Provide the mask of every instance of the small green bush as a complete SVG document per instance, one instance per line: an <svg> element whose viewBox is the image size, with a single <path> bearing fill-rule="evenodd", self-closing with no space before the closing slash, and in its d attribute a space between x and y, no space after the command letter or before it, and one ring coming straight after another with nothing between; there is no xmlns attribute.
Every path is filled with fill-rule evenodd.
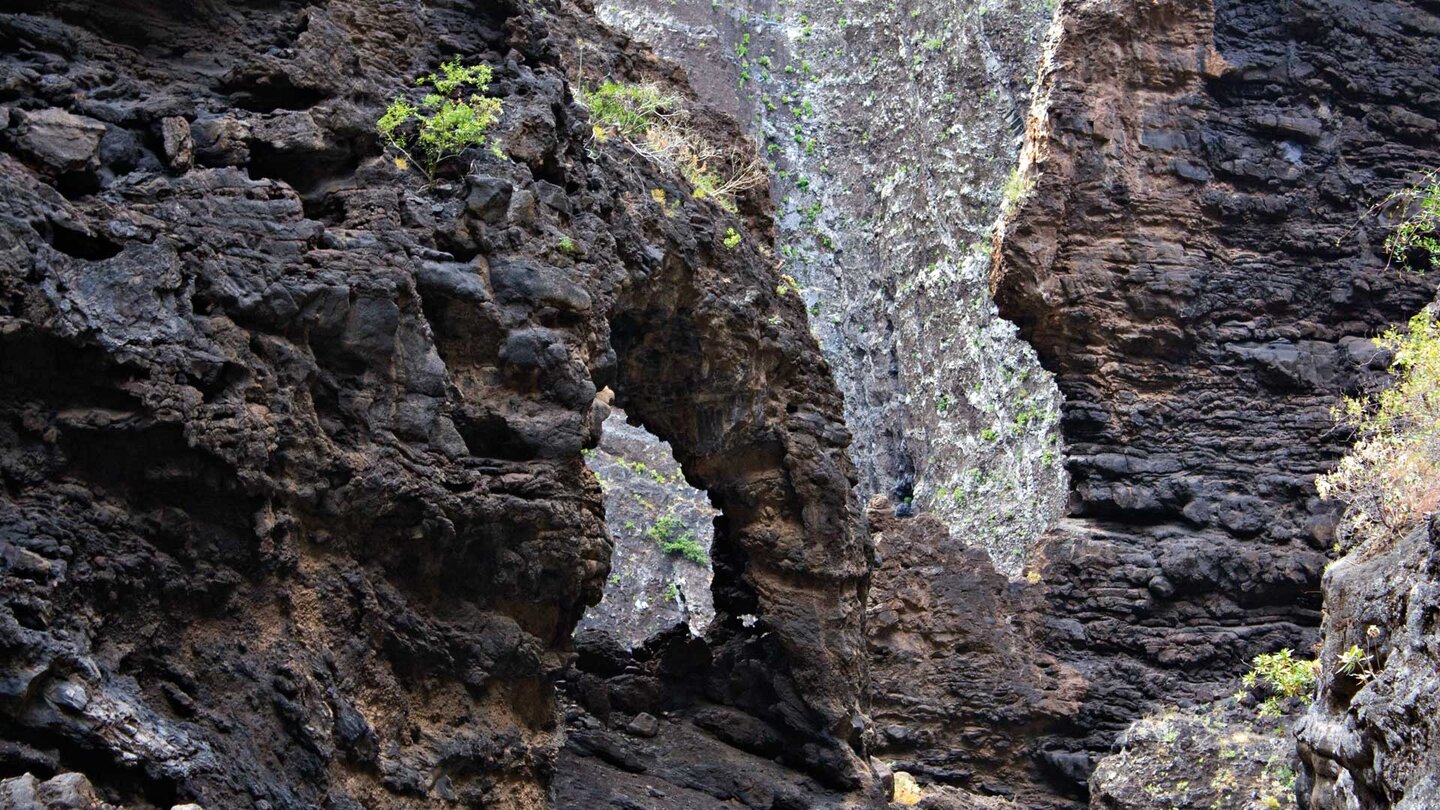
<svg viewBox="0 0 1440 810"><path fill-rule="evenodd" d="M1404 269L1420 273L1440 265L1440 167L1423 174L1419 180L1407 189L1388 196L1377 208L1394 206L1404 212L1401 220L1385 243L1385 249L1392 261Z"/></svg>
<svg viewBox="0 0 1440 810"><path fill-rule="evenodd" d="M1277 717L1283 714L1283 704L1287 699L1297 698L1306 703L1310 702L1317 679L1317 661L1295 658L1292 650L1287 648L1274 653L1257 655L1253 660L1253 668L1242 677L1242 685L1252 692L1263 692L1268 696L1260 703L1259 714L1263 717Z"/></svg>
<svg viewBox="0 0 1440 810"><path fill-rule="evenodd" d="M691 561L700 564L709 564L709 559L704 549L697 540L693 531L689 530L679 518L670 514L660 517L647 531L647 536L658 545L667 554L682 556Z"/></svg>
<svg viewBox="0 0 1440 810"><path fill-rule="evenodd" d="M1391 329L1378 340L1381 345L1395 353L1391 371L1395 379L1394 386L1373 397L1347 397L1335 412L1336 418L1357 430L1357 442L1334 471L1317 479L1316 486L1321 498L1341 500L1347 508L1337 529L1337 545L1342 551L1369 541L1380 541L1401 535L1419 522L1425 513L1440 509L1440 324L1430 312L1422 312L1413 317L1405 330Z"/></svg>
<svg viewBox="0 0 1440 810"><path fill-rule="evenodd" d="M1337 669L1341 673L1355 678L1363 683L1373 678L1375 674L1371 664L1371 656L1367 655L1358 645L1352 645L1350 648L1340 653L1337 662Z"/></svg>
<svg viewBox="0 0 1440 810"><path fill-rule="evenodd" d="M646 84L622 84L607 80L594 90L581 90L579 99L589 109L592 120L599 126L613 130L622 136L631 140L643 138L650 129L683 115L679 98L662 92L657 86Z"/></svg>
<svg viewBox="0 0 1440 810"><path fill-rule="evenodd" d="M385 147L397 153L397 165L404 167L414 163L432 181L439 164L460 154L465 148L483 146L488 133L502 114L502 101L484 96L492 79L491 69L485 65L465 67L457 56L441 65L439 74L432 73L417 79L417 84L430 86L432 91L422 96L418 108L402 95L394 99L376 123L376 130Z"/></svg>
<svg viewBox="0 0 1440 810"><path fill-rule="evenodd" d="M738 247L742 240L741 235L732 227L727 229L727 232L722 241L725 247L731 251Z"/></svg>
<svg viewBox="0 0 1440 810"><path fill-rule="evenodd" d="M689 115L680 97L665 93L654 85L606 81L593 90L581 90L576 98L590 111L595 139L603 143L616 136L639 154L666 171L678 173L692 186L692 196L698 199L709 198L733 214L736 210L734 196L766 181L762 166L757 156L742 157L715 146L699 135L688 125Z"/></svg>

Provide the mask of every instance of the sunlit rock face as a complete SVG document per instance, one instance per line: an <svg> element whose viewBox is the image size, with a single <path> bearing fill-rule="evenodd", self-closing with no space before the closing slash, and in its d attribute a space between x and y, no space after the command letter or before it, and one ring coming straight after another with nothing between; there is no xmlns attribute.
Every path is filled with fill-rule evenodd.
<svg viewBox="0 0 1440 810"><path fill-rule="evenodd" d="M1059 395L1051 379L1009 323L998 317L987 288L993 227L1004 198L1017 194L1014 171L1053 5L1029 0L872 3L600 0L596 13L683 66L702 97L748 124L773 166L781 259L809 309L811 325L843 391L862 497L884 493L902 507L934 512L958 535L991 554L1000 570L1016 576L1033 539L1062 511L1065 486L1058 425Z"/></svg>

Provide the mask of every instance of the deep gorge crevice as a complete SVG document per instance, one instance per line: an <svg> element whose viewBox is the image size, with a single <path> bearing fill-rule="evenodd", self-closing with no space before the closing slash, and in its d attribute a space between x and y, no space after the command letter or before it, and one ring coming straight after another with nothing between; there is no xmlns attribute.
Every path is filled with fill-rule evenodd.
<svg viewBox="0 0 1440 810"><path fill-rule="evenodd" d="M1302 725L1288 799L1309 808L1425 806L1436 775L1394 764L1376 745L1404 731L1415 759L1432 743L1433 527L1420 527L1377 556L1330 561L1337 506L1317 499L1313 483L1347 448L1327 413L1339 394L1383 386L1385 362L1369 338L1435 299L1435 279L1386 268L1386 221L1364 218L1367 206L1440 162L1433 3L1348 0L948 0L938 3L452 1L406 5L380 0L139 6L62 0L0 12L0 612L0 806L61 785L92 805L308 808L875 807L912 776L933 807L1128 808L1122 783L1218 724L1249 724L1221 699L1257 652L1366 645L1378 670L1365 684L1330 678ZM701 633L670 623L627 640L576 626L609 586L618 546L599 477L587 465L613 407L671 448L690 497L711 502L714 622ZM770 162L770 182L721 202L693 195L689 181L596 131L578 92L605 79L652 83L683 98L696 137ZM372 129L384 102L453 55L490 66L503 111L487 143L427 179L382 154Z"/></svg>

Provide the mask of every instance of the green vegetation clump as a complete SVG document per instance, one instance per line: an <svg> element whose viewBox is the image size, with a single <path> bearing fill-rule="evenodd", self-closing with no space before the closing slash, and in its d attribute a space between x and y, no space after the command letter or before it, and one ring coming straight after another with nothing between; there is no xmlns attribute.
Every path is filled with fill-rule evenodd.
<svg viewBox="0 0 1440 810"><path fill-rule="evenodd" d="M698 564L709 564L709 559L704 549L697 540L693 531L689 530L679 518L670 514L660 517L647 531L647 536L657 544L667 554L678 555Z"/></svg>
<svg viewBox="0 0 1440 810"><path fill-rule="evenodd" d="M1011 211L1020 200L1034 188L1034 180L1022 171L1017 165L1011 172L1003 188L1002 197L1002 208L1007 211Z"/></svg>
<svg viewBox="0 0 1440 810"><path fill-rule="evenodd" d="M729 227L722 241L725 247L729 250L733 250L737 248L741 242L742 237L733 227Z"/></svg>
<svg viewBox="0 0 1440 810"><path fill-rule="evenodd" d="M580 100L587 108L596 126L613 131L621 136L634 140L642 139L652 128L684 117L680 99L676 96L665 94L656 85L642 84L623 84L607 80L594 90L581 90Z"/></svg>
<svg viewBox="0 0 1440 810"><path fill-rule="evenodd" d="M1358 441L1334 471L1317 479L1316 486L1321 498L1341 500L1348 506L1337 529L1337 550L1345 550L1370 541L1381 541L1403 534L1440 505L1440 324L1428 310L1415 315L1404 330L1390 329L1378 341L1395 355L1391 368L1395 381L1392 387L1375 396L1346 397L1335 413L1336 419L1355 428Z"/></svg>
<svg viewBox="0 0 1440 810"><path fill-rule="evenodd" d="M1376 675L1371 663L1372 657L1364 652L1358 645L1353 645L1338 655L1337 668L1340 673L1354 678L1362 683L1371 679Z"/></svg>
<svg viewBox="0 0 1440 810"><path fill-rule="evenodd" d="M1297 698L1309 704L1317 679L1318 661L1295 658L1292 650L1287 648L1274 653L1262 654L1254 657L1252 669L1242 677L1242 684L1247 691L1264 693L1268 696L1260 703L1259 712L1260 717L1278 717L1284 714L1284 701Z"/></svg>
<svg viewBox="0 0 1440 810"><path fill-rule="evenodd" d="M402 169L414 163L433 182L436 169L443 161L458 156L465 148L483 146L488 132L498 120L502 111L502 101L485 96L492 78L492 71L487 65L463 66L459 56L442 64L438 74L433 73L417 79L417 85L430 85L431 91L422 96L418 108L402 95L394 99L376 123L376 130L384 146L397 154L396 162Z"/></svg>
<svg viewBox="0 0 1440 810"><path fill-rule="evenodd" d="M1420 180L1407 189L1388 196L1378 207L1397 207L1405 212L1402 219L1385 243L1385 249L1391 260L1403 269L1421 273L1440 265L1440 167L1423 174Z"/></svg>
<svg viewBox="0 0 1440 810"><path fill-rule="evenodd" d="M616 136L639 154L666 171L677 173L691 185L694 199L711 199L728 211L735 212L734 196L765 182L764 166L756 156L741 157L711 144L689 126L689 113L678 96L667 94L654 85L606 81L593 90L581 90L577 98L590 112L595 138L603 143Z"/></svg>

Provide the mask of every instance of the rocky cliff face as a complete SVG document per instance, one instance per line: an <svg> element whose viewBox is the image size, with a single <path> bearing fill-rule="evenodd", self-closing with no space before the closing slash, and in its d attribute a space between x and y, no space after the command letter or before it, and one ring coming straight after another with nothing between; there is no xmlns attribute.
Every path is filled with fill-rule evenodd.
<svg viewBox="0 0 1440 810"><path fill-rule="evenodd" d="M0 665L0 774L83 772L107 800L141 808L195 800L211 807L544 806L561 736L552 685L583 607L600 599L610 552L598 487L580 456L601 431L596 391L608 385L631 415L672 444L688 478L719 507L713 676L808 750L793 759L849 786L864 778L849 749L864 666L859 626L868 569L838 399L796 299L777 296L764 192L742 201L736 218L621 150L588 142L589 125L571 98L557 45L586 44L613 74L668 81L670 71L569 5L496 2L92 3L14 2L0 18ZM371 127L383 104L452 53L491 66L505 107L492 152L476 152L432 187L380 155ZM707 117L707 136L736 150L748 147L721 117ZM672 212L652 202L657 187L682 203ZM728 226L745 234L734 251L720 244Z"/></svg>
<svg viewBox="0 0 1440 810"><path fill-rule="evenodd" d="M727 150L755 148L723 111L752 115L780 174L778 229L764 188L725 210L591 129L569 88L609 76L689 93L685 74L571 2L341 0L175 4L21 0L0 17L0 765L7 801L64 795L134 807L594 806L783 808L873 803L885 769L863 761L865 745L922 778L933 806L992 806L1000 795L1034 807L1076 807L1094 760L1130 721L1160 703L1213 697L1254 653L1314 642L1333 510L1315 500L1311 481L1344 447L1327 414L1338 391L1375 383L1379 364L1365 337L1432 299L1433 281L1386 272L1364 206L1440 159L1440 87L1432 66L1440 12L1420 0L1074 0L1060 5L1016 181L1005 181L1046 8L982 2L875 9L835 4L753 8L675 4L711 51L698 64L697 131ZM1373 681L1329 683L1303 734L1308 800L1322 808L1422 801L1436 777L1414 760L1434 731L1404 712L1427 711L1433 535L1420 532L1379 559L1358 558L1332 568L1329 648L1358 642L1376 658ZM611 576L602 491L581 452L600 443L608 389L628 416L671 446L681 475L719 510L712 541L714 622L703 638L672 629L630 650L602 636L570 634ZM431 185L381 155L371 129L382 105L452 53L494 67L504 110L492 150L474 151ZM917 499L948 522L872 511L878 559L856 505L855 486ZM1069 446L1070 515L1021 560L1060 492L1054 429ZM1000 313L1015 322L1067 399L1057 429L1054 392L984 298L988 270ZM843 384L862 446L853 469L841 398L806 312ZM985 233L1008 185L1013 192L992 259Z"/></svg>
<svg viewBox="0 0 1440 810"><path fill-rule="evenodd" d="M1059 393L1010 323L998 317L986 287L992 229L1011 180L1053 3L1036 0L953 0L880 4L797 0L605 0L596 4L601 18L636 35L687 70L702 97L747 123L772 165L779 231L777 245L786 271L798 281L816 335L845 397L862 497L886 494L903 510L913 507L935 514L957 534L989 552L1003 572L1019 575L1028 546L1062 510L1065 487L1058 433Z"/></svg>
<svg viewBox="0 0 1440 810"><path fill-rule="evenodd" d="M1085 677L1085 702L1074 721L1042 743L1057 763L1072 761L1083 775L1085 750L1102 750L1125 723L1154 703L1212 695L1255 654L1286 646L1309 649L1319 622L1319 578L1331 540L1332 507L1316 501L1311 482L1343 449L1327 413L1340 392L1371 380L1377 359L1364 338L1427 303L1434 281L1388 271L1379 250L1384 225L1360 219L1366 206L1440 160L1440 96L1433 67L1437 12L1424 3L1110 1L1063 3L1059 36L1041 84L1022 168L1030 190L1009 217L994 267L997 300L1055 375L1066 398L1063 422L1073 487L1070 516L1040 542L1035 559L1047 592L1047 648Z"/></svg>
<svg viewBox="0 0 1440 810"><path fill-rule="evenodd" d="M597 630L606 632L625 645L633 648L660 632L681 623L698 635L706 631L714 617L710 557L715 513L702 493L685 485L682 471L667 446L640 428L626 423L623 412L615 411L605 420L600 445L586 454L587 464L596 475L603 491L607 526L616 546L601 603L587 609L576 631Z"/></svg>
<svg viewBox="0 0 1440 810"><path fill-rule="evenodd" d="M1436 616L1440 606L1440 525L1433 519L1392 544L1359 549L1335 562L1324 574L1326 614L1318 657L1322 664L1320 691L1299 729L1299 746L1304 768L1299 790L1303 807L1324 810L1360 808L1423 808L1433 806L1440 790L1440 640L1436 633ZM1340 664L1342 653L1358 647L1364 659L1348 672Z"/></svg>
<svg viewBox="0 0 1440 810"><path fill-rule="evenodd" d="M901 520L880 496L867 509L877 557L868 612L867 635L871 660L870 711L874 729L870 747L875 756L931 785L955 785L985 794L1013 799L1025 808L1063 807L1033 746L1036 733L1075 717L1083 694L1084 679L1043 649L1042 588L1025 580L1013 581L998 572L985 552L954 537L930 514Z"/></svg>

